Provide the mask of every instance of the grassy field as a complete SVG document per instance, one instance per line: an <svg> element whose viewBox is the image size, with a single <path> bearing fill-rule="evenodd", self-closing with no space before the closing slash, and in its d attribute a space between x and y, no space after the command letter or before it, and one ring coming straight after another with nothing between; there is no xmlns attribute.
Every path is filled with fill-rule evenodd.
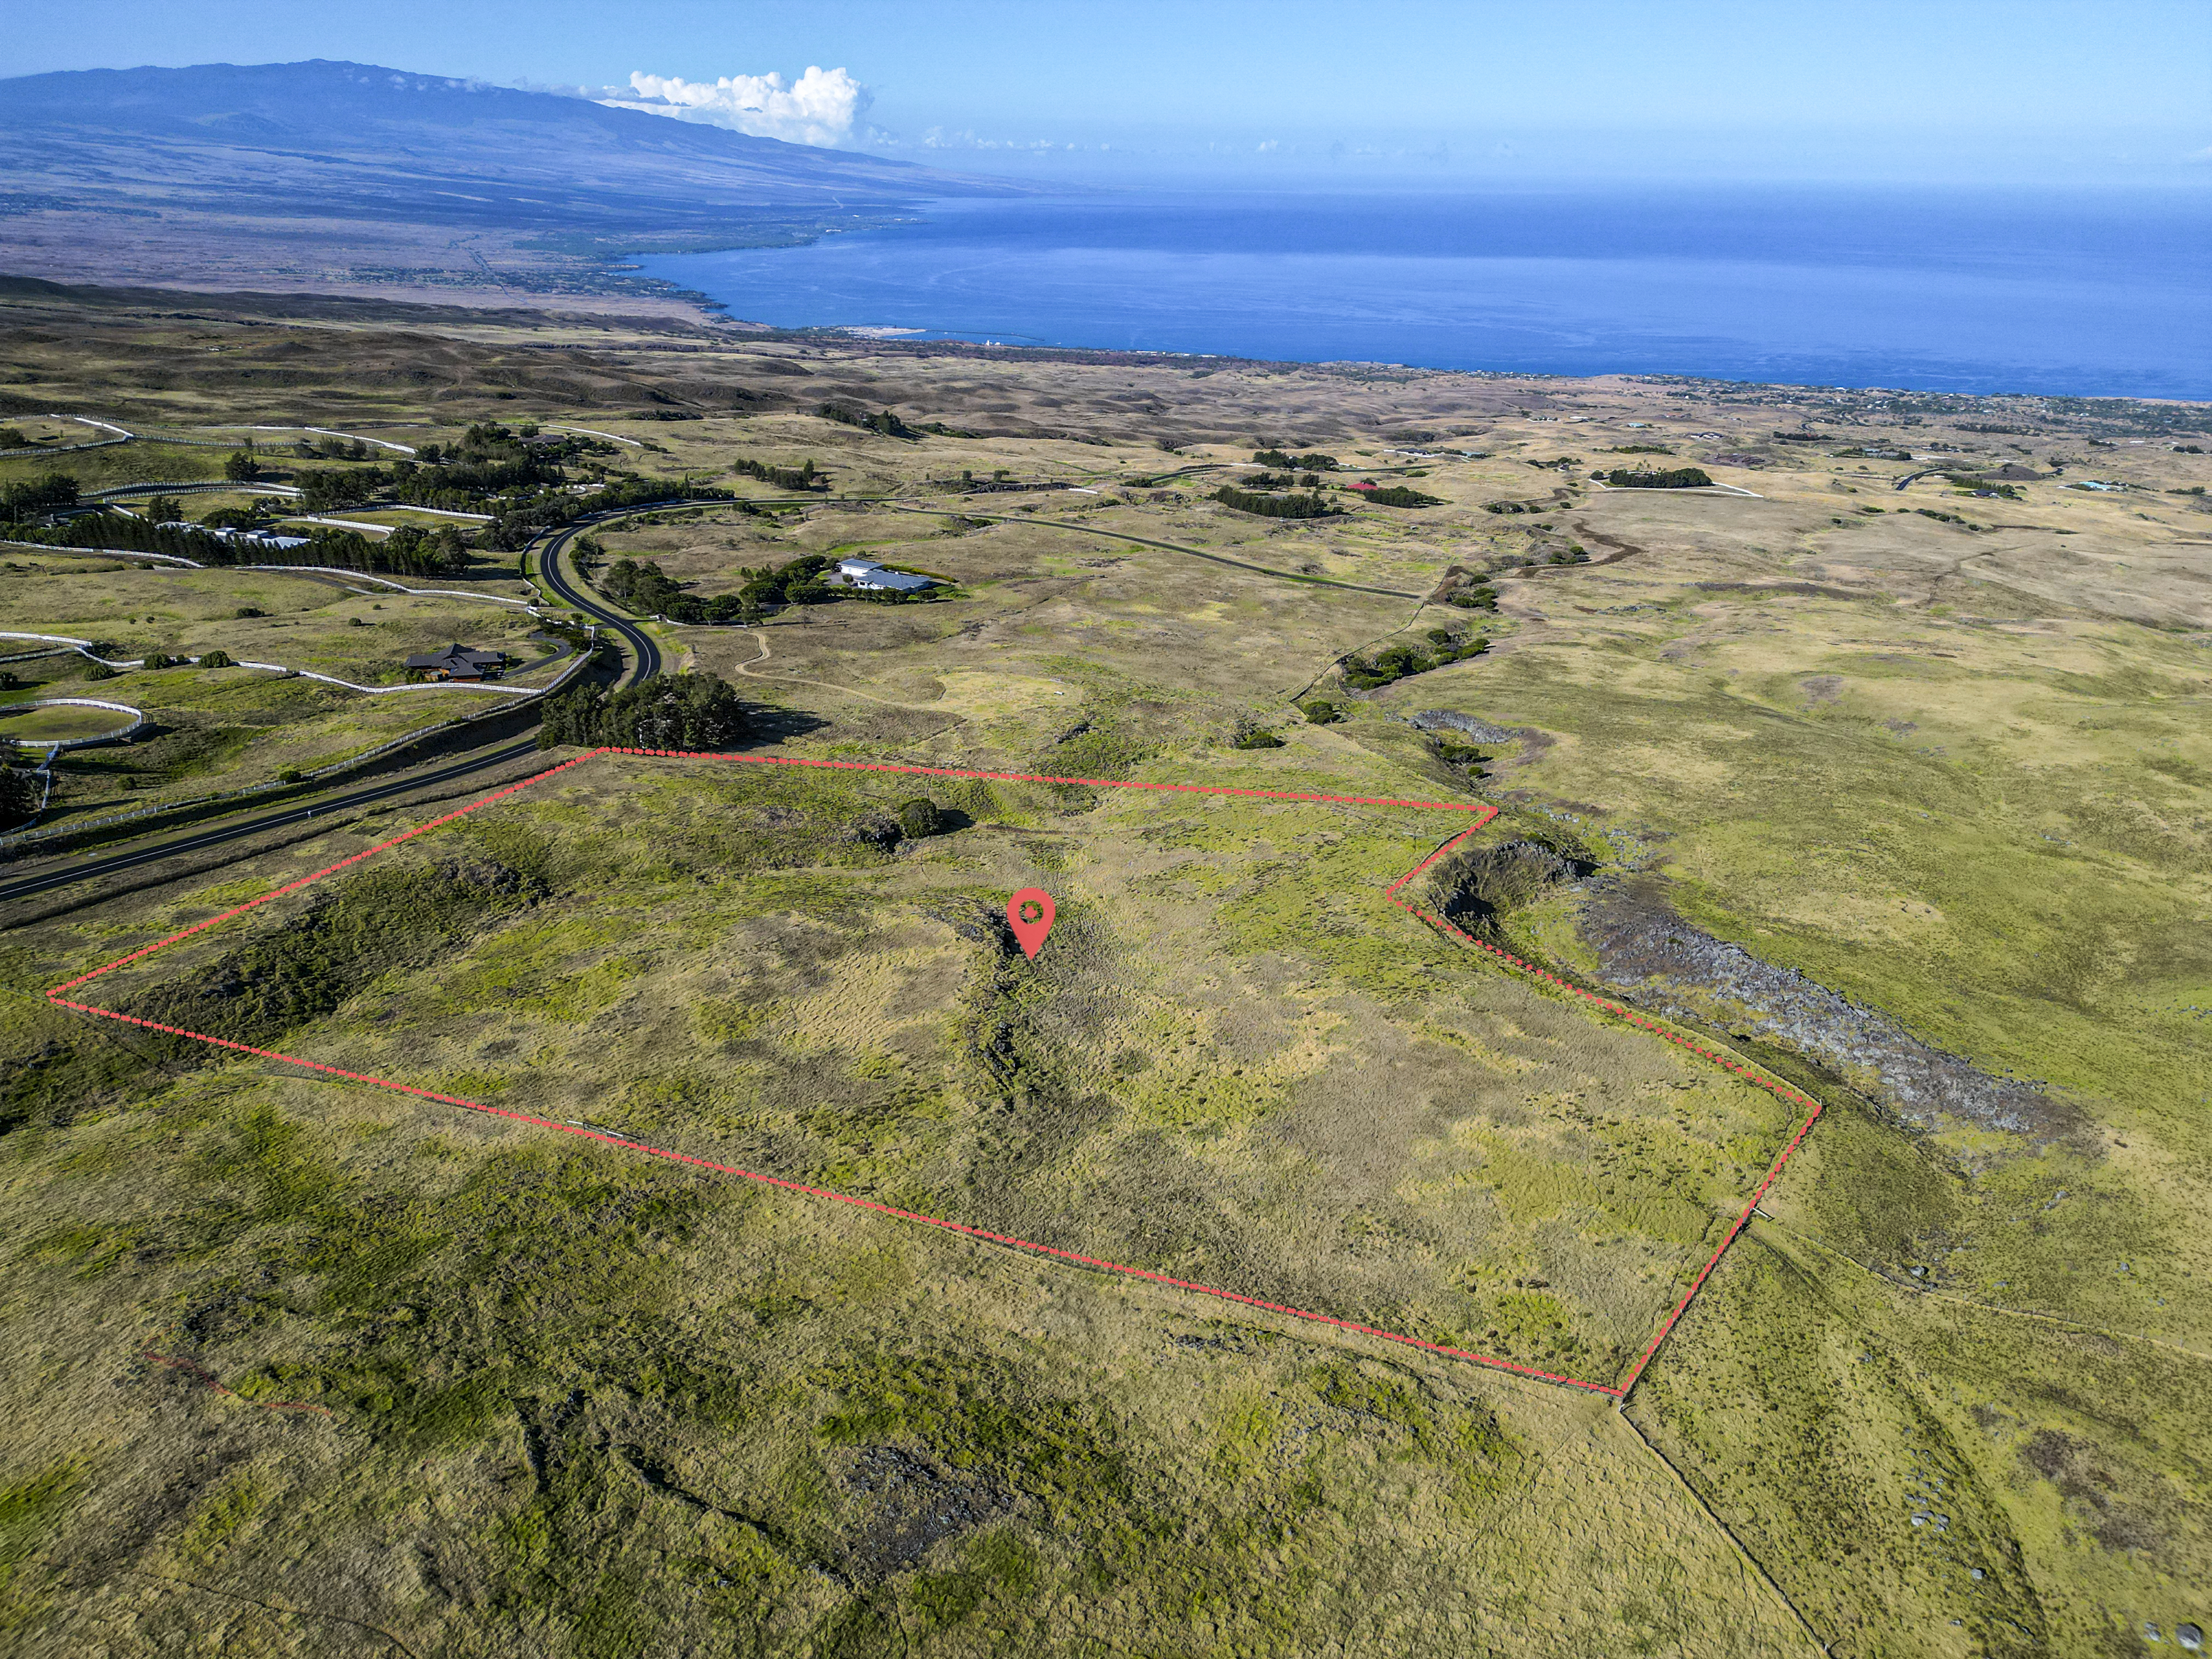
<svg viewBox="0 0 2212 1659"><path fill-rule="evenodd" d="M2035 1097L2030 1128L1896 1108L1879 1066L1820 1066L1725 996L1680 992L1681 1018L1815 1093L1828 1109L1626 1405L640 1157L620 1137L1604 1382L1620 1379L1796 1126L1775 1098L1420 927L1382 892L1465 822L1452 814L605 757L88 987L106 1006L617 1136L597 1144L67 1014L36 992L410 827L376 812L228 868L14 928L0 1012L9 1233L0 1621L23 1651L548 1653L2123 1654L2207 1615L2205 1053L2206 640L2200 410L1613 380L1569 381L717 338L675 353L569 325L330 331L329 383L257 390L270 346L249 331L149 318L38 358L54 396L127 420L304 422L420 438L484 416L565 422L638 439L624 464L770 496L735 460L823 468L824 497L610 526L599 539L709 596L799 554L866 552L957 583L940 604L799 606L757 628L662 629L681 667L720 672L763 709L759 754L1498 804L1472 854L1535 846L1575 873L1470 926L1588 982L1609 973L1590 917L1622 891ZM523 619L246 573L171 574L0 568L1 626L282 660L364 679L422 644L505 642ZM96 687L207 738L175 778L242 778L460 693L371 700L236 671L158 670ZM1443 505L1261 520L1207 499L1267 446L1336 454L1335 481L1408 482ZM1336 665L1449 626L1492 638L1486 655L1356 693ZM1751 495L1612 490L1587 475L1656 449ZM1057 896L1053 939L1031 964L999 927L1006 893L1034 884ZM952 827L888 852L856 832L924 793ZM902 441L819 417L825 399L951 428ZM2014 465L2008 497L1905 474ZM1496 613L1428 600L1482 573ZM1085 489L955 494L960 475Z"/></svg>
<svg viewBox="0 0 2212 1659"><path fill-rule="evenodd" d="M843 826L897 793L839 775L608 762L393 856L336 890L99 982L112 1005L413 1081L1269 1297L1604 1376L1642 1340L1784 1127L1772 1102L1410 936L1378 889L1435 839L1385 812L981 787L943 792L974 823L897 858L841 839ZM895 1626L960 1647L993 1631L1078 1651L1167 1620L1258 1651L1306 1652L1364 1628L1378 1649L1627 1627L1762 1652L1787 1635L1719 1540L1682 1560L1582 1560L1538 1534L1487 1539L1497 1517L1621 1484L1624 1524L1683 1525L1685 1497L1592 1407L1500 1395L1464 1369L1285 1331L780 1197L714 1188L390 1098L367 1099L131 1044L36 1069L13 1091L19 1152L84 1158L74 1132L28 1127L100 1098L115 1210L81 1194L37 1228L24 1271L74 1285L86 1339L118 1316L155 1352L185 1344L240 1400L148 1363L146 1382L257 1433L256 1401L319 1405L404 1462L508 1442L515 1509L495 1523L474 1491L450 1500L501 1531L510 1592L541 1596L610 1541L569 1508L665 1510L695 1566L672 1588L684 1620L866 1652ZM263 1474L228 1473L190 1507L235 1575L313 1510L355 1547L381 1522L338 1492L373 1475L349 1449L317 1491L285 1455ZM145 1147L157 1142L218 1177L252 1211L148 1277ZM10 980L29 984L207 914L281 872L270 867L171 901L122 931L97 916L21 934ZM985 928L994 894L1042 870L1062 897L1051 946L1032 968ZM497 1261L501 1302L535 1328L529 1354L427 1288L459 1263ZM647 1595L609 1626L574 1607L570 1650L617 1653L659 1614ZM623 1546L626 1583L671 1546L655 1519ZM1231 781L1267 787L1314 781L1291 764L1247 765ZM34 1047L56 1016L14 1002L13 1042ZM1400 1081L1384 1123L1358 1079L1380 1069ZM1750 1620L1727 1632L1694 1585L1709 1581ZM1379 1571L1353 1565L1380 1529L1404 1541ZM1082 1608L1066 1627L1036 1620L1038 1596ZM276 1532L246 1525L271 1504L296 1519ZM627 1440L593 1448L605 1412Z"/></svg>

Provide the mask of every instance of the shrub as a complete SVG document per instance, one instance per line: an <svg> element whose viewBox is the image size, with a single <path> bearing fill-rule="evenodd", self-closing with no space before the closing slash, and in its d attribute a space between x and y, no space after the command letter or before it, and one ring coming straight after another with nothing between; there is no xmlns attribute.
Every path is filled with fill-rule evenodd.
<svg viewBox="0 0 2212 1659"><path fill-rule="evenodd" d="M878 811L865 814L853 823L845 833L848 839L887 851L896 845L903 837L904 833L899 821L891 815Z"/></svg>
<svg viewBox="0 0 2212 1659"><path fill-rule="evenodd" d="M1376 690L1416 674L1484 654L1491 643L1486 636L1476 635L1464 641L1448 635L1434 644L1432 654L1408 642L1393 645L1377 653L1371 660L1352 656L1343 660L1342 672L1346 684L1358 690Z"/></svg>
<svg viewBox="0 0 2212 1659"><path fill-rule="evenodd" d="M1339 706L1330 700L1316 698L1303 705L1301 711L1310 724L1324 725L1338 722L1342 717Z"/></svg>
<svg viewBox="0 0 2212 1659"><path fill-rule="evenodd" d="M198 666L204 669L212 668L226 668L236 665L234 659L223 651L218 648L204 653L198 659Z"/></svg>
<svg viewBox="0 0 2212 1659"><path fill-rule="evenodd" d="M1232 738L1231 746L1239 750L1262 750L1285 747L1282 738L1273 732L1249 723L1240 725Z"/></svg>
<svg viewBox="0 0 2212 1659"><path fill-rule="evenodd" d="M934 803L927 798L915 798L903 802L897 809L896 815L899 824L905 836L918 839L937 835L945 828L945 815Z"/></svg>
<svg viewBox="0 0 2212 1659"><path fill-rule="evenodd" d="M237 618L243 619L261 618L268 613L252 606L240 606L235 611L234 615Z"/></svg>

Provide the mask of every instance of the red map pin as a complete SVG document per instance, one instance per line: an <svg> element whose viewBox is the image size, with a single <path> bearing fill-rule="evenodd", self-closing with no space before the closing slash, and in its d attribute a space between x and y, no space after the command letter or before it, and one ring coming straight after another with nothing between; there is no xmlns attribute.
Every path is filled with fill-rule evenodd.
<svg viewBox="0 0 2212 1659"><path fill-rule="evenodd" d="M1026 956L1033 961L1044 942L1054 920L1055 908L1052 896L1033 886L1016 892L1008 902L1006 912L1008 922Z"/></svg>

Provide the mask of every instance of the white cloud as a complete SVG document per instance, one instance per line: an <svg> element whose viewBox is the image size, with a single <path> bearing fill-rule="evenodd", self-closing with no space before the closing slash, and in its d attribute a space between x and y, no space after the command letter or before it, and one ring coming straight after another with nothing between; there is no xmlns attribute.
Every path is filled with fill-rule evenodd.
<svg viewBox="0 0 2212 1659"><path fill-rule="evenodd" d="M724 76L713 82L693 82L679 77L632 72L628 94L610 87L595 100L608 106L729 128L744 133L816 146L832 146L850 138L855 122L871 105L872 94L843 68L825 70L812 65L788 86L781 75Z"/></svg>

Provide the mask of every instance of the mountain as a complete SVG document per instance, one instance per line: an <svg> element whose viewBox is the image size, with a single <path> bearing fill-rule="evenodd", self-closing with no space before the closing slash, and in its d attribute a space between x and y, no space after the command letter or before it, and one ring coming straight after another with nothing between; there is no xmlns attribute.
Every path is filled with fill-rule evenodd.
<svg viewBox="0 0 2212 1659"><path fill-rule="evenodd" d="M110 282L201 282L258 274L286 287L311 282L438 287L605 288L587 261L624 248L761 245L871 222L932 196L1027 193L1018 182L957 176L872 156L784 143L566 97L350 63L320 60L295 64L64 72L0 80L0 236L15 274Z"/></svg>

